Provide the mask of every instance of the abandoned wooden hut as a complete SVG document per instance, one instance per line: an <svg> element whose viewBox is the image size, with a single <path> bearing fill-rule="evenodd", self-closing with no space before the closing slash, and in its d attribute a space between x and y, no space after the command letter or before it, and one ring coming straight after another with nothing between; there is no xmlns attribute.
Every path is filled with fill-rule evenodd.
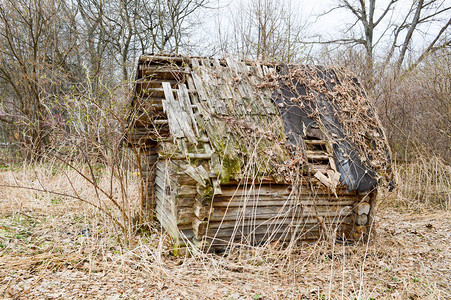
<svg viewBox="0 0 451 300"><path fill-rule="evenodd" d="M298 65L290 65L208 58L144 55L139 59L132 108L129 142L143 154L142 167L148 198L146 204L149 210L155 211L158 220L177 245L193 244L200 247L221 248L234 244L253 245L276 241L287 242L316 240L324 235L342 238L359 238L367 234L371 226L377 188L390 173L389 148L373 107L366 97L356 78L343 69Z"/></svg>

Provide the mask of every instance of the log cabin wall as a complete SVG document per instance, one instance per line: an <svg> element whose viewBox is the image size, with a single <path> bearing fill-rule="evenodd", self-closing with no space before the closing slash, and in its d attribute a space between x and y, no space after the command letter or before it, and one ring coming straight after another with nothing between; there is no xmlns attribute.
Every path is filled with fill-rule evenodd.
<svg viewBox="0 0 451 300"><path fill-rule="evenodd" d="M288 242L293 240L310 241L333 234L346 238L359 238L367 234L372 221L375 199L375 188L365 192L351 191L341 182L334 157L334 142L320 122L311 124L302 131L301 150L285 147L287 136L284 129L287 125L281 117L277 106L282 104L273 102L275 65L201 58L144 56L139 60L133 104L134 111L129 142L138 147L143 154L142 168L147 197L145 208L156 211L156 217L177 245L191 244L210 249L225 248L233 243L244 245L254 245L277 240ZM299 166L295 182L286 175L293 165Z"/></svg>

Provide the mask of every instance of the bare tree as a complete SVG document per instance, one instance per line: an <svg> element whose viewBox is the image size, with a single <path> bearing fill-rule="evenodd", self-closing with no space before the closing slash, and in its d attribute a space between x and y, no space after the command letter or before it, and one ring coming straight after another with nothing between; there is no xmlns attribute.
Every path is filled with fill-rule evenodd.
<svg viewBox="0 0 451 300"><path fill-rule="evenodd" d="M46 127L51 117L48 113L51 109L52 96L64 89L70 81L71 65L70 57L75 48L76 32L71 28L73 16L63 1L36 0L32 1L26 0L4 0L0 6L0 79L7 96L1 99L7 114L15 116L15 121L21 128L19 139L32 151L28 153L40 154L48 134ZM67 78L67 82L62 82L63 78Z"/></svg>
<svg viewBox="0 0 451 300"><path fill-rule="evenodd" d="M258 59L267 60L267 59L288 62L298 59L302 51L302 45L301 41L304 30L304 24L293 8L290 1L260 0L253 0L248 2L241 2L240 7L235 13L233 22L232 43L233 51L239 56L245 58L253 57Z"/></svg>
<svg viewBox="0 0 451 300"><path fill-rule="evenodd" d="M405 159L423 150L442 155L446 160L449 155L449 131L445 130L449 117L449 85L446 79L449 72L450 26L449 14L451 7L444 0L416 0L409 2L402 0L377 1L373 0L339 0L332 10L345 10L352 17L344 29L342 37L321 42L328 48L323 53L333 63L344 64L357 72L378 106L381 118L388 131L388 136L393 149ZM340 45L336 51L330 51L331 47Z"/></svg>
<svg viewBox="0 0 451 300"><path fill-rule="evenodd" d="M156 0L155 2L156 10L154 10L154 20L157 20L157 24L154 23L155 26L147 26L143 28L147 32L152 32L153 39L151 48L151 52L159 52L166 51L178 53L184 46L190 46L186 43L186 39L193 31L196 24L200 23L196 14L201 9L207 9L209 4L210 0ZM146 19L148 25L152 24L152 20Z"/></svg>
<svg viewBox="0 0 451 300"><path fill-rule="evenodd" d="M370 90L377 82L377 78L381 78L380 73L375 74L375 53L386 56L377 67L381 72L389 64L394 61L397 73L403 68L408 55L417 58L408 62L407 68L416 66L429 53L450 45L450 38L447 32L450 24L449 13L450 9L445 0L413 0L408 8L402 5L406 3L401 0L390 0L385 2L374 0L338 0L337 5L323 15L326 16L334 10L343 10L349 12L352 17L351 21L344 29L342 38L329 40L321 43L332 44L340 44L348 46L362 46L365 52L365 80ZM430 37L419 55L412 52L415 38L420 39L420 32L424 32Z"/></svg>
<svg viewBox="0 0 451 300"><path fill-rule="evenodd" d="M50 131L48 126L59 108L62 114L64 105L57 106L58 102L67 101L65 95L78 84L87 83L92 85L91 91L99 94L89 96L99 100L106 99L102 94L107 88L98 86L107 84L110 88L122 82L130 80L130 72L138 55L147 52L178 52L184 47L190 24L198 20L196 13L207 4L209 0L115 0L111 1L95 0L3 0L0 5L0 89L3 93L0 102L3 111L0 122L13 122L10 116L14 116L14 123L20 125L20 141L35 153L39 153L47 142ZM125 90L127 85L121 85Z"/></svg>
<svg viewBox="0 0 451 300"><path fill-rule="evenodd" d="M426 56L426 55L451 45L451 37L446 35L451 23L451 19L449 16L451 6L446 6L446 1L441 1L431 0L427 1L423 0L417 0L411 5L408 16L411 18L405 18L401 24L395 27L393 42L388 58L392 55L394 49L399 48L399 54L396 60L396 68L399 72L406 58L409 48L412 44L415 31L419 30L422 25L434 22L438 23L437 31L432 33L432 39L426 45L418 58L409 65L409 69L411 69L419 64ZM407 31L403 40L400 46L398 46L398 42L401 32L405 29Z"/></svg>
<svg viewBox="0 0 451 300"><path fill-rule="evenodd" d="M148 52L178 52L183 48L185 38L190 31L190 26L197 21L195 14L207 5L209 0L115 0L111 1L91 0L76 0L83 22L81 27L85 33L88 54L91 58L91 65L99 68L102 60L107 57L115 62L120 66L121 80L125 81L130 80L130 70L138 55ZM111 75L111 70L107 73Z"/></svg>
<svg viewBox="0 0 451 300"><path fill-rule="evenodd" d="M104 16L106 12L103 7L103 2L95 0L74 0L77 1L71 5L78 11L78 14L81 18L78 25L78 30L81 38L80 45L80 54L87 53L88 61L87 67L93 80L95 85L102 70L102 62L108 46L106 35L106 29L104 26Z"/></svg>

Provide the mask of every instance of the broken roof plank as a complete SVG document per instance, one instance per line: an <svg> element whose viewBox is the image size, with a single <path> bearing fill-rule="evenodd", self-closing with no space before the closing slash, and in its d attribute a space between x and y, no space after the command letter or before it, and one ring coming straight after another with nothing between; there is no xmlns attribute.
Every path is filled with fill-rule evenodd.
<svg viewBox="0 0 451 300"><path fill-rule="evenodd" d="M275 103L275 99L294 99L292 105L309 105L313 108L317 107L320 113L327 112L326 103L334 111L321 117L320 121L339 126L350 140L360 142L360 132L368 133L371 140L375 140L378 148L385 149L384 141L379 141L376 136L362 126L374 128L378 126L367 100L360 94L360 90L356 87L352 101L335 97L332 89L349 85L356 86L356 81L345 73L341 75L340 70L312 66L294 65L287 66L267 63L235 61L230 58L223 60L207 58L188 58L189 64L174 63L168 58L164 60L157 60L155 64L144 62L145 66L156 71L165 69L169 72L165 76L145 78L146 82L137 85L141 88L147 87L154 97L166 95L158 89L158 83L168 76L168 82L180 84L184 82L188 90L188 97L185 89L180 87L177 95L173 94L174 102L166 99L162 102L165 111L172 110L168 105L174 106L175 110L169 114L170 124L164 128L179 132L174 138L188 138L191 132L197 138L202 132L206 133L214 150L223 156L224 148L227 143L233 144L228 150L245 164L250 153L255 149L261 156L274 150L277 154L271 154L271 170L277 173L277 166L274 162L283 164L282 158L290 158L291 149L286 149L285 114ZM305 153L304 163L316 163L329 164L334 169L335 150L327 146L327 153ZM292 96L287 96L280 86L285 84L289 88L296 79L300 87L308 88L307 95L297 87ZM324 88L316 90L309 81L316 76L323 78L327 84ZM316 135L331 142L337 139L330 127L315 129L319 131L332 131L329 137ZM363 153L360 157L367 160L371 168L376 160ZM151 103L149 112L160 110L161 106ZM183 77L173 75L171 69L177 73L178 70L184 70ZM297 92L310 97L305 99L296 98ZM283 149L279 151L271 149L277 143ZM350 151L354 146L351 142L344 152ZM341 170L343 166L336 166L345 178L346 173ZM360 105L355 113L352 109L356 103ZM258 159L262 165L268 162L264 159ZM355 130L355 124L365 129ZM332 80L340 83L333 85L329 84ZM338 119L338 114L343 114L345 118ZM310 89L316 92L309 96ZM187 102L196 104L187 106ZM312 118L318 121L316 114ZM138 72L138 77L144 74ZM385 163L381 162L376 168ZM172 93L178 91L173 88ZM250 128L247 124L254 124Z"/></svg>
<svg viewBox="0 0 451 300"><path fill-rule="evenodd" d="M192 58L190 61L193 69L197 69L199 66L199 62L197 58Z"/></svg>
<svg viewBox="0 0 451 300"><path fill-rule="evenodd" d="M222 102L220 92L219 92L217 79L213 76L212 76L207 72L202 72L205 85L205 90L207 97L207 101L212 111L218 114L222 114L223 115L227 114L227 110Z"/></svg>
<svg viewBox="0 0 451 300"><path fill-rule="evenodd" d="M202 165L198 166L195 169L192 165L187 165L185 170L184 172L194 179L197 183L203 187L207 187L207 181L209 180L209 176L207 171L206 171Z"/></svg>
<svg viewBox="0 0 451 300"><path fill-rule="evenodd" d="M166 110L168 117L169 124L171 133L175 138L181 138L186 137L191 143L196 144L197 142L193 131L190 125L191 121L188 115L182 108L180 102L176 101L173 95L173 91L171 87L170 83L164 82L162 84L164 89L165 99L167 109Z"/></svg>
<svg viewBox="0 0 451 300"><path fill-rule="evenodd" d="M200 76L197 72L193 72L192 76L194 83L195 86L198 93L199 97L201 101L207 101L207 97L206 92L204 87L202 78Z"/></svg>
<svg viewBox="0 0 451 300"><path fill-rule="evenodd" d="M196 120L195 119L190 99L188 92L188 90L185 84L181 84L179 87L178 94L179 100L180 100L185 111L189 116L189 122L194 129L195 132L197 137L199 136L199 131Z"/></svg>
<svg viewBox="0 0 451 300"><path fill-rule="evenodd" d="M235 76L239 74L238 73L235 63L235 61L234 60L228 57L227 59L226 57L227 66L229 67L230 71L232 71Z"/></svg>

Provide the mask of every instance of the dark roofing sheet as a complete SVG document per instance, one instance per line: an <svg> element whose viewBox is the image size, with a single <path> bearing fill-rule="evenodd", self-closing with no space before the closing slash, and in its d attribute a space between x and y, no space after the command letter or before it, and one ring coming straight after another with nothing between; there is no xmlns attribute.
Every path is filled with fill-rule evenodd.
<svg viewBox="0 0 451 300"><path fill-rule="evenodd" d="M376 187L378 183L378 176L374 167L362 161L362 156L366 162L367 155L362 155L365 150L348 138L362 132L346 132L342 119L343 109L339 102L326 95L331 95L337 85L341 84L334 70L318 67L302 66L303 81L296 74L299 70L299 66L285 66L280 68L279 89L274 91L273 100L279 110L284 122L286 133L291 144L300 148L305 148L302 140L312 132L312 127L320 125L322 132L333 146L333 155L337 170L341 174L340 181L348 186L348 190L368 191ZM321 88L316 90L309 88L315 84L307 85L305 81L320 81ZM383 136L380 128L368 126L367 130L376 130L378 138ZM369 138L370 148L376 148L375 141ZM366 100L362 97L355 99L356 104L368 104L357 102ZM368 117L375 118L372 110L367 110ZM358 86L357 80L353 80L352 85ZM388 160L388 151L384 151Z"/></svg>

